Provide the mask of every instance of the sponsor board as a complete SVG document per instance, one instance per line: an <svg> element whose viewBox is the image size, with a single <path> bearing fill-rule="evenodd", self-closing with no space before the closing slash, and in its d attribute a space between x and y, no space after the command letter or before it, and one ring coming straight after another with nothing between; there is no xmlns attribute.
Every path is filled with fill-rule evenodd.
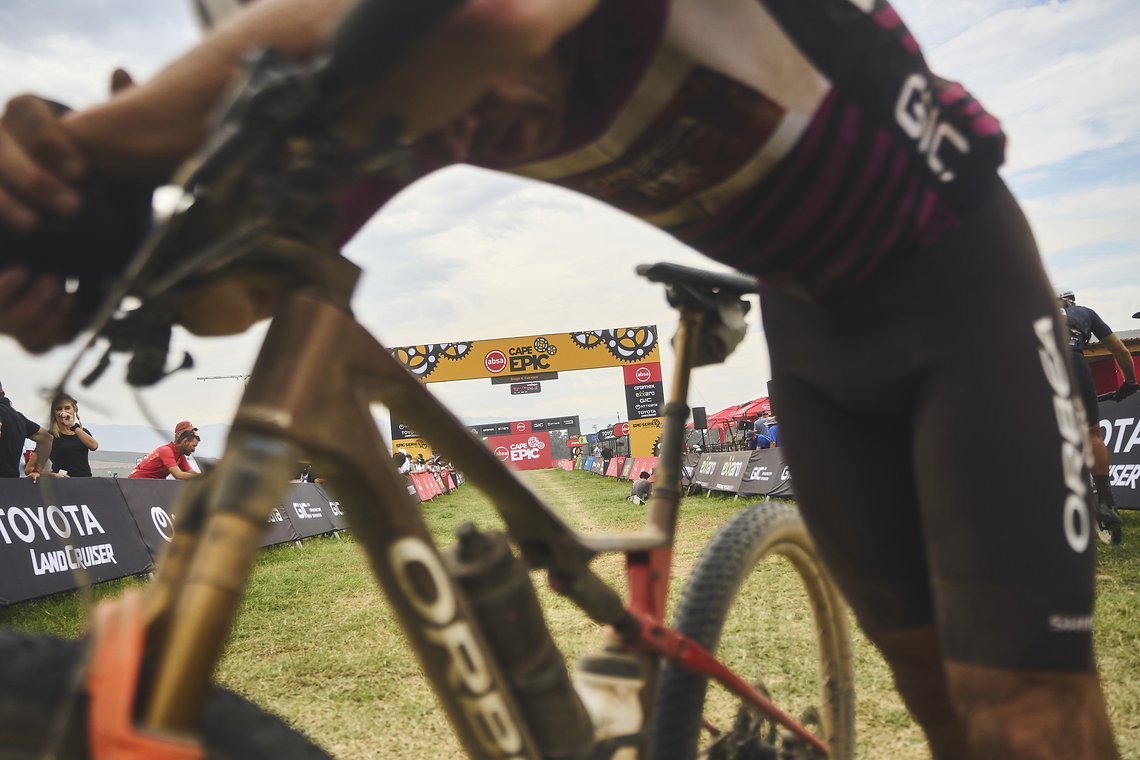
<svg viewBox="0 0 1140 760"><path fill-rule="evenodd" d="M1140 509L1140 392L1120 402L1105 401L1099 404L1100 426L1110 457L1109 477L1114 499L1119 508Z"/></svg>
<svg viewBox="0 0 1140 760"><path fill-rule="evenodd" d="M499 459L512 468L521 470L546 469L552 467L552 459L549 432L532 432L514 435L489 437L486 443Z"/></svg>
<svg viewBox="0 0 1140 760"><path fill-rule="evenodd" d="M601 368L659 361L658 332L655 325L597 330L587 330L568 333L553 333L486 340L406 346L391 349L391 354L424 383Z"/></svg>
<svg viewBox="0 0 1140 760"><path fill-rule="evenodd" d="M654 456L657 442L661 435L664 419L660 417L645 419L631 419L629 424L630 455L637 457L645 457Z"/></svg>

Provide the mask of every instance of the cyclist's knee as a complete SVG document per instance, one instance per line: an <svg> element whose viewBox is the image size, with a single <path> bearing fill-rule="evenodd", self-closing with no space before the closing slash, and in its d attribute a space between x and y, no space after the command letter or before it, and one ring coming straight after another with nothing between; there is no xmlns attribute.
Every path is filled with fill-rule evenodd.
<svg viewBox="0 0 1140 760"><path fill-rule="evenodd" d="M1118 758L1099 685L1093 674L1021 672L947 663L946 668L951 701L963 724L968 749L967 756L980 759L1055 758Z"/></svg>
<svg viewBox="0 0 1140 760"><path fill-rule="evenodd" d="M950 701L937 634L933 626L923 626L903 631L868 633L889 664L896 687L908 710L924 732L931 749L932 757L938 759L964 757L965 745L962 725Z"/></svg>

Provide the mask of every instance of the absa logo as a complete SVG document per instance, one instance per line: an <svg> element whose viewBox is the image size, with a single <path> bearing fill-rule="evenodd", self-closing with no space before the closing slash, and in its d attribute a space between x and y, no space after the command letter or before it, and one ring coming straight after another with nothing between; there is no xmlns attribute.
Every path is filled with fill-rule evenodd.
<svg viewBox="0 0 1140 760"><path fill-rule="evenodd" d="M502 351L496 350L492 350L486 354L484 361L485 367L488 371L495 374L500 373L507 367L507 357Z"/></svg>
<svg viewBox="0 0 1140 760"><path fill-rule="evenodd" d="M648 367L638 367L635 372L635 379L639 382L646 382L650 380L652 373Z"/></svg>
<svg viewBox="0 0 1140 760"><path fill-rule="evenodd" d="M510 453L508 449L504 446L498 446L494 451L495 455L501 460L505 462L510 459Z"/></svg>

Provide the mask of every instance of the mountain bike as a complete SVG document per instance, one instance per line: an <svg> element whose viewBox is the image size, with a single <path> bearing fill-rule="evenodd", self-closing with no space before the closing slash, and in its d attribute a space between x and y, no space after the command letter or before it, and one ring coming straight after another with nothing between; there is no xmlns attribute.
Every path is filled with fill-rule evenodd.
<svg viewBox="0 0 1140 760"><path fill-rule="evenodd" d="M393 130L349 162L325 114L335 113L360 74L399 59L414 30L430 28L447 6L365 1L345 23L325 58L301 67L266 53L257 58L212 141L187 169L183 207L147 237L119 280L59 265L102 299L90 345L108 345L89 382L103 372L113 351L131 353L128 381L148 385L165 375L174 295L223 277L271 275L283 292L234 420L223 457L207 475L188 484L176 505L177 531L145 592L130 592L95 609L88 635L76 642L9 632L0 633L0 757L235 758L322 757L325 752L285 723L211 682L253 568L267 517L280 502L298 461L310 461L338 496L352 529L460 743L472 758L847 758L854 755L853 675L845 609L793 505L769 501L742 509L716 533L693 571L670 627L665 619L681 492L681 454L691 368L723 360L740 340L754 279L660 264L638 270L663 286L680 314L673 381L664 413L661 454L643 531L620 535L583 535L570 528L354 319L348 306L358 271L334 246L328 199L359 176L357 167L400 173L408 159ZM731 669L715 657L725 624L758 566L771 557L789 564L811 609L811 640L800 647L816 661L816 692L802 702L788 696L771 676L779 663L749 662ZM451 547L437 548L367 413L371 403L382 403L431 441L492 500L506 530L462 529ZM600 627L601 647L580 660L572 678L547 628L527 570L543 569L551 586ZM628 599L601 580L590 563L604 552L625 555ZM372 30L394 30L401 38L386 40Z"/></svg>

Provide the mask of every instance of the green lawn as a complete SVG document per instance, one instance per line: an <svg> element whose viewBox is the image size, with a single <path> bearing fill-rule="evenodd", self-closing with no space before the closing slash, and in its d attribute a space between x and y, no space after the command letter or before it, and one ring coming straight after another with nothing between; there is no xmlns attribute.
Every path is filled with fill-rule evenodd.
<svg viewBox="0 0 1140 760"><path fill-rule="evenodd" d="M435 758L459 755L458 749L351 537L325 537L267 550L261 556L217 680L279 714L341 758ZM1127 512L1123 546L1100 548L1097 648L1111 712L1123 757L1140 757L1140 663L1135 622L1140 603L1140 513ZM724 655L770 685L777 695L796 692L795 660L811 658L798 643L807 635L806 612L788 601L796 596L791 572L778 570L741 598L749 611L742 629L747 643ZM879 655L856 630L854 636L860 758L925 757L921 736L892 690L889 676ZM528 481L554 504L569 523L584 531L626 531L641 526L643 511L623 500L629 485L579 472L546 471L527 475ZM724 498L690 497L684 504L675 555L674 598L707 539L743 503ZM75 636L83 627L83 603L75 593L0 609L0 626ZM445 544L457 526L469 520L487 528L498 524L495 513L477 490L467 487L422 506L433 534ZM550 626L569 661L599 645L599 630L562 599L543 589L543 577L535 575ZM623 587L621 557L605 556L594 562L599 574ZM127 580L99 586L94 594L97 598L139 581Z"/></svg>

